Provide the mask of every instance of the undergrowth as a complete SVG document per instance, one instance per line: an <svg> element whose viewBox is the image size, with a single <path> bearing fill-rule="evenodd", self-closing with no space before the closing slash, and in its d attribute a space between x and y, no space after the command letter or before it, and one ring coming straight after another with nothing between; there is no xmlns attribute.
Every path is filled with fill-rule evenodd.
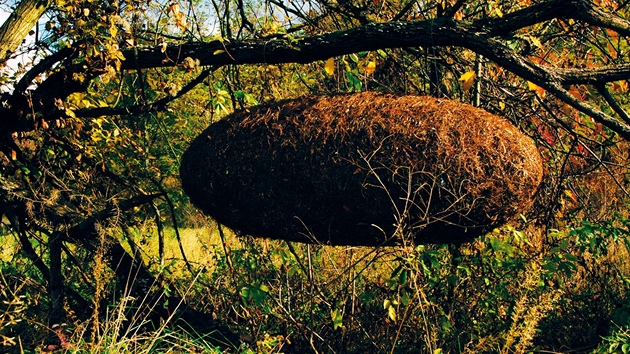
<svg viewBox="0 0 630 354"><path fill-rule="evenodd" d="M94 279L102 282L93 302L111 301L107 311L84 316L70 302L66 306L76 314L74 323L48 324L41 309L47 300L37 274L18 253L11 263L3 262L0 284L3 308L0 317L0 337L5 351L29 353L36 350L65 351L71 353L151 353L157 352L238 353L283 353L306 352L329 353L402 353L410 351L432 353L521 353L542 351L629 352L630 300L627 296L630 272L626 261L630 244L628 237L628 220L618 217L609 223L591 224L540 234L526 223L518 227L507 226L461 246L417 246L372 248L319 246L236 237L228 232L223 243L216 229L181 230L183 249L196 249L188 255L194 274L188 271L180 255L174 252L160 264L156 251L149 251L142 257L155 271L174 278L184 299L239 334L241 343L220 343L214 336L170 325L147 328L143 312L132 306L132 299L122 296L113 301L112 278L106 271L95 272ZM152 228L135 231L133 238L146 243L146 249L154 250ZM47 348L43 344L50 335L57 337L59 345ZM175 237L167 237L167 249L177 249Z"/></svg>

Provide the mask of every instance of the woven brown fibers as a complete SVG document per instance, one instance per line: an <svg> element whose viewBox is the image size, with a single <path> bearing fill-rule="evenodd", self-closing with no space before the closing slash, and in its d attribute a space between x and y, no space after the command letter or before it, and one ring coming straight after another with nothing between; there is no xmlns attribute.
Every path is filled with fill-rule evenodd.
<svg viewBox="0 0 630 354"><path fill-rule="evenodd" d="M480 109L455 101L410 95L402 96L367 92L347 95L306 97L259 106L233 114L207 128L191 145L182 158L181 173L183 188L195 205L221 223L240 233L250 236L339 245L370 245L395 244L406 240L418 243L455 243L466 242L504 223L529 206L542 178L542 160L533 142L506 120Z"/></svg>

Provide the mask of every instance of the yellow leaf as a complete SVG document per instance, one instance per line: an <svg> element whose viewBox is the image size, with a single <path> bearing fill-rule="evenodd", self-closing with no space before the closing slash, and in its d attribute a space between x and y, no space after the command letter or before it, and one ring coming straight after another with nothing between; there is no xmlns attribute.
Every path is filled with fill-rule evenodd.
<svg viewBox="0 0 630 354"><path fill-rule="evenodd" d="M167 10L175 15L179 14L180 12L180 5L177 3L173 2L168 6Z"/></svg>
<svg viewBox="0 0 630 354"><path fill-rule="evenodd" d="M365 72L367 76L371 76L374 72L376 67L376 63L373 61L369 61L366 66L365 71Z"/></svg>
<svg viewBox="0 0 630 354"><path fill-rule="evenodd" d="M538 86L535 84L529 81L527 81L528 87L530 91L536 91L536 90Z"/></svg>
<svg viewBox="0 0 630 354"><path fill-rule="evenodd" d="M538 48L542 48L543 46L539 39L536 37L532 36L528 36L529 40L530 40L531 44Z"/></svg>
<svg viewBox="0 0 630 354"><path fill-rule="evenodd" d="M572 200L573 202L578 203L578 199L576 195L570 190L569 191L568 189L564 191L564 194Z"/></svg>
<svg viewBox="0 0 630 354"><path fill-rule="evenodd" d="M218 49L220 50L215 50L213 53L213 55L218 55L226 52L224 51L226 50Z"/></svg>
<svg viewBox="0 0 630 354"><path fill-rule="evenodd" d="M11 153L11 158L12 160L16 160L17 158L17 152L14 150L12 150Z"/></svg>
<svg viewBox="0 0 630 354"><path fill-rule="evenodd" d="M474 71L470 71L461 75L459 79L462 83L462 87L465 92L469 91L469 90L472 86L476 77L476 75Z"/></svg>
<svg viewBox="0 0 630 354"><path fill-rule="evenodd" d="M529 81L527 82L529 90L535 92L540 98L544 98L546 93L546 91L542 88L535 84Z"/></svg>
<svg viewBox="0 0 630 354"><path fill-rule="evenodd" d="M396 322L397 314L396 316L396 311L394 306L390 306L388 309L388 317L394 322Z"/></svg>
<svg viewBox="0 0 630 354"><path fill-rule="evenodd" d="M563 104L562 109L565 114L565 115L570 116L573 112L573 107L568 104L564 103L566 104Z"/></svg>
<svg viewBox="0 0 630 354"><path fill-rule="evenodd" d="M499 108L503 111L505 108L506 107L504 102L500 101L502 102L499 102Z"/></svg>
<svg viewBox="0 0 630 354"><path fill-rule="evenodd" d="M327 75L331 76L334 74L335 70L335 59L333 58L329 58L326 62L324 68L327 74Z"/></svg>
<svg viewBox="0 0 630 354"><path fill-rule="evenodd" d="M181 30L185 30L187 25L187 21L185 16L184 13L179 13L175 15L176 24Z"/></svg>

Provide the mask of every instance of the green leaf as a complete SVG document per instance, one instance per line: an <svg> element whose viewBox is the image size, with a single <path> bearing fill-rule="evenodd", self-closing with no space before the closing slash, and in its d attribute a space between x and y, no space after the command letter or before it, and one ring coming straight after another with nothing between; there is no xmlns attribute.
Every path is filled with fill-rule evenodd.
<svg viewBox="0 0 630 354"><path fill-rule="evenodd" d="M335 330L339 328L343 328L343 314L341 310L337 308L332 311L331 312L331 316L333 323L333 329Z"/></svg>
<svg viewBox="0 0 630 354"><path fill-rule="evenodd" d="M408 277L408 272L405 270L403 270L400 274L398 279L398 283L401 285L405 285L407 283Z"/></svg>
<svg viewBox="0 0 630 354"><path fill-rule="evenodd" d="M411 302L411 298L409 294L406 290L403 289L401 292L401 303L403 306L407 306Z"/></svg>
<svg viewBox="0 0 630 354"><path fill-rule="evenodd" d="M346 70L346 74L350 88L354 90L355 91L361 91L362 86L362 82L354 72Z"/></svg>

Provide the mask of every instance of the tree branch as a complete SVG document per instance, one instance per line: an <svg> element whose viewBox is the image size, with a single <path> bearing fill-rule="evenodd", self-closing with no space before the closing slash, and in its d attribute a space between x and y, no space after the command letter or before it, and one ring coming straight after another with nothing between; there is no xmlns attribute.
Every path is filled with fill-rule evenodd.
<svg viewBox="0 0 630 354"><path fill-rule="evenodd" d="M621 65L598 67L600 68L584 69L562 68L553 68L547 67L546 71L552 71L562 85L590 84L602 84L610 82L628 79L630 76L630 64L619 64Z"/></svg>
<svg viewBox="0 0 630 354"><path fill-rule="evenodd" d="M598 84L630 78L630 64L590 69L569 69L548 67L537 64L509 48L501 40L517 29L557 18L562 19L573 18L614 29L619 32L630 34L628 22L614 15L607 13L584 0L550 0L509 13L501 18L482 19L474 22L460 21L444 17L428 20L404 22L371 23L350 29L302 38L276 38L264 41L214 41L206 43L189 43L167 47L135 48L124 51L125 58L134 58L122 61L122 70L135 70L176 65L188 57L199 60L201 66L212 66L212 70L225 65L257 64L310 63L341 55L387 48L458 46L466 48L479 54L517 75L559 95L560 99L626 137L630 137L630 126L607 115L569 95L561 86L576 84ZM78 63L49 76L36 90L37 98L50 108L55 99L64 98L71 93L85 88L85 82L79 82L72 77L75 70L81 70ZM119 109L101 108L77 112L81 116L88 116L131 113L147 110L146 106ZM148 109L161 109L175 97L166 97L152 104ZM186 92L202 80L203 74L185 87L176 97ZM87 81L98 74L97 68L84 75Z"/></svg>
<svg viewBox="0 0 630 354"><path fill-rule="evenodd" d="M604 84L596 84L595 87L605 100L608 104L619 116L626 124L630 124L630 117L627 113L612 96L606 88Z"/></svg>
<svg viewBox="0 0 630 354"><path fill-rule="evenodd" d="M149 203L156 198L163 196L162 192L157 194L143 195L139 195L120 202L110 207L97 212L83 220L83 221L67 229L68 241L79 242L80 245L94 251L96 246L91 238L95 231L94 228L96 223L101 220L104 220L118 214L118 210L128 210L134 207Z"/></svg>
<svg viewBox="0 0 630 354"><path fill-rule="evenodd" d="M32 69L25 73L18 83L14 87L14 92L24 93L35 78L49 70L54 64L67 58L71 56L75 52L74 48L68 47L70 48L64 48L43 59L36 64Z"/></svg>
<svg viewBox="0 0 630 354"><path fill-rule="evenodd" d="M579 111L591 117L600 123L619 134L623 139L630 141L630 125L621 122L583 101L579 100L572 95L560 85L554 82L547 83L540 83L540 86L546 89L560 99Z"/></svg>
<svg viewBox="0 0 630 354"><path fill-rule="evenodd" d="M569 18L574 16L581 0L552 0L543 2L506 14L499 18L488 18L475 21L474 26L481 30L485 30L491 36L496 36L509 37L513 32L533 25L551 20L555 18L562 19Z"/></svg>
<svg viewBox="0 0 630 354"><path fill-rule="evenodd" d="M82 109L75 111L75 117L88 117L111 116L120 115L137 114L164 109L170 102L184 95L194 88L199 84L213 72L219 68L213 67L204 70L193 80L191 81L174 95L170 95L159 100L151 104L143 104L130 107L117 108L109 107L102 107Z"/></svg>
<svg viewBox="0 0 630 354"><path fill-rule="evenodd" d="M630 22L618 16L614 13L605 11L595 6L592 1L580 0L572 0L571 2L577 4L576 12L572 14L574 19L581 20L590 24L593 25L613 30L624 36L630 36Z"/></svg>

